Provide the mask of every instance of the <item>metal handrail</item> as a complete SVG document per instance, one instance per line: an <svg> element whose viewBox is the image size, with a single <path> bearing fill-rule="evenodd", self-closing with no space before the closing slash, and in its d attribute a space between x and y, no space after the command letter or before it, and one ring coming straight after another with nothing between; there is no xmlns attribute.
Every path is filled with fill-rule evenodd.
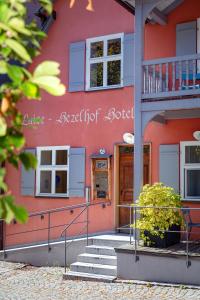
<svg viewBox="0 0 200 300"><path fill-rule="evenodd" d="M69 224L68 223L62 232L61 233L60 237L62 237L63 233L72 225L74 224L74 223L82 214L87 208L87 206L72 220Z"/></svg>
<svg viewBox="0 0 200 300"><path fill-rule="evenodd" d="M62 237L64 232L65 232L65 254L66 252L66 240L66 233L69 228L73 225L82 224L87 224L80 230L79 235L86 227L87 233L87 245L88 243L88 231L89 233L88 226L89 226L88 211L90 206L102 205L102 208L106 204L110 205L110 201L103 201L95 203L91 203L90 200L90 188L86 187L86 202L75 205L61 207L59 208L42 211L29 214L29 218L40 216L43 217L46 215L48 216L48 226L40 228L30 230L26 230L7 234L6 228L5 227L4 234L4 246L3 250L5 259L7 256L6 242L6 238L12 236L16 235L23 234L40 231L45 230L47 230L47 239L48 251L51 251L51 229L60 227L65 226L64 230L62 230L60 237L61 238ZM83 208L79 214L68 224L61 224L52 226L51 223L52 223L51 218L54 213L62 212L71 210L79 209ZM78 219L85 211L87 212L86 219L85 221L80 221L76 222ZM66 258L65 260L65 271L66 269ZM72 240L68 246L71 245L71 244L73 240Z"/></svg>
<svg viewBox="0 0 200 300"><path fill-rule="evenodd" d="M64 263L65 272L66 274L67 268L67 248L69 248L74 241L74 238L70 241L68 245L67 244L67 231L72 225L76 224L75 222L86 210L87 212L86 221L80 222L83 224L87 224L82 228L81 229L79 233L80 234L84 231L86 227L86 235L87 247L88 245L88 222L89 224L88 215L88 211L90 204L91 203L87 203L86 207L71 221L69 225L68 224L62 232L60 236L62 237L63 233L65 233L65 265Z"/></svg>
<svg viewBox="0 0 200 300"><path fill-rule="evenodd" d="M81 222L83 224L85 224L86 225L82 228L81 229L79 233L80 235L86 228L86 242L88 247L88 241L89 223L89 208L90 206L99 205L105 205L105 202L93 203L90 202L90 190L88 187L86 191L86 207L65 227L61 234L61 238L64 232L65 235L63 236L65 236L64 241L65 239L64 260L64 269L66 274L67 264L67 250L71 245L74 241L74 237L67 245L67 231L72 225L76 224L75 221L77 221L81 215L85 212L86 212L86 220ZM109 202L110 204L110 201Z"/></svg>
<svg viewBox="0 0 200 300"><path fill-rule="evenodd" d="M29 219L33 217L35 217L39 216L44 217L44 215L47 215L48 217L48 226L44 228L44 227L42 228L30 230L16 232L13 234L6 234L6 231L4 234L4 243L3 241L4 249L4 256L6 259L7 254L6 253L6 247L5 249L6 243L6 237L12 236L15 235L24 234L38 231L47 230L47 237L48 251L51 251L50 243L51 237L51 229L58 227L60 227L66 225L66 224L61 225L57 225L51 226L51 215L55 213L78 209L86 206L86 203L83 203L75 205L61 207L59 208L41 211L40 212L30 213L28 216Z"/></svg>
<svg viewBox="0 0 200 300"><path fill-rule="evenodd" d="M85 206L85 203L82 203L80 204L68 206L66 206L58 208L47 210L41 211L30 213L28 214L28 218L38 216L42 216L49 213L60 212L66 210L71 210ZM0 221L4 221L4 219L0 219Z"/></svg>
<svg viewBox="0 0 200 300"><path fill-rule="evenodd" d="M29 214L29 217L39 216L40 215L44 215L49 213L60 212L66 210L72 210L77 208L81 208L81 207L85 206L85 203L82 203L80 204L68 206L66 206L58 208L47 210L42 211L38 212L32 213Z"/></svg>
<svg viewBox="0 0 200 300"><path fill-rule="evenodd" d="M137 205L124 204L126 205L118 205L118 207L132 208L139 209L139 210L143 208L147 208L160 209L169 209L184 210L188 211L188 207L175 207L159 206L140 206L136 204ZM200 210L200 207L198 208L191 207L190 210Z"/></svg>
<svg viewBox="0 0 200 300"><path fill-rule="evenodd" d="M136 225L137 217L137 213L142 209L165 209L163 210L170 209L180 211L188 211L188 207L176 207L156 206L140 206L136 204L131 204L133 205L127 204L118 205L118 207L124 208L128 208L129 210L130 216L130 220L125 229L125 226L118 227L118 230L129 229L130 239L130 244L132 244L132 240L131 235L135 236L134 237L134 243L135 261L138 261L139 259L137 246L138 240L137 229ZM188 220L185 221L186 229L187 230L182 230L178 231L174 230L163 230L155 229L155 231L160 232L176 232L185 233L186 235L186 262L187 268L191 266L191 262L189 259L189 242L190 244L189 237L189 225ZM196 208L192 207L194 208L190 208L190 210L196 211L200 210L200 208ZM133 214L133 221L132 220L132 212ZM196 234L200 234L198 233L193 233ZM133 223L133 227L132 224L132 222Z"/></svg>

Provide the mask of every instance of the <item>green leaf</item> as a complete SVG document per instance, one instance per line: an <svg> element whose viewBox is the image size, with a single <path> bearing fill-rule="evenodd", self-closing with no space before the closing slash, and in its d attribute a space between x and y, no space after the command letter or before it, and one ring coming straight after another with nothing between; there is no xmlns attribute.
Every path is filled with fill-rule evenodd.
<svg viewBox="0 0 200 300"><path fill-rule="evenodd" d="M32 82L25 81L27 82L24 82L21 86L21 88L25 96L29 99L40 99L40 96L38 87L35 83L34 85Z"/></svg>
<svg viewBox="0 0 200 300"><path fill-rule="evenodd" d="M0 21L1 21L6 24L8 23L9 19L16 15L17 13L13 8L11 9L7 2L9 1L1 1L0 6ZM16 3L18 1L13 1ZM13 5L15 3L10 3ZM10 0L9 2L11 2Z"/></svg>
<svg viewBox="0 0 200 300"><path fill-rule="evenodd" d="M4 179L6 173L5 168L0 168L0 178Z"/></svg>
<svg viewBox="0 0 200 300"><path fill-rule="evenodd" d="M6 149L0 148L0 166L2 162L5 161L5 160L7 156Z"/></svg>
<svg viewBox="0 0 200 300"><path fill-rule="evenodd" d="M28 214L25 208L21 206L15 206L14 204L13 209L14 215L16 220L20 223L26 223L28 219Z"/></svg>
<svg viewBox="0 0 200 300"><path fill-rule="evenodd" d="M22 3L16 2L15 1L15 5L17 12L18 10L19 15L23 16L26 12L26 8Z"/></svg>
<svg viewBox="0 0 200 300"><path fill-rule="evenodd" d="M27 152L22 152L19 156L21 161L23 164L26 170L28 170L32 168L35 169L37 166L37 161L36 157L32 154Z"/></svg>
<svg viewBox="0 0 200 300"><path fill-rule="evenodd" d="M11 19L8 24L15 30L18 31L18 32L26 35L29 36L31 35L31 31L25 28L25 24L24 20L20 18L15 17Z"/></svg>
<svg viewBox="0 0 200 300"><path fill-rule="evenodd" d="M23 71L26 76L26 77L31 78L32 75L27 69L23 68Z"/></svg>
<svg viewBox="0 0 200 300"><path fill-rule="evenodd" d="M0 29L4 30L7 34L8 33L14 37L17 37L17 33L10 27L1 22L0 23Z"/></svg>
<svg viewBox="0 0 200 300"><path fill-rule="evenodd" d="M13 65L7 64L8 75L11 80L16 83L19 84L23 81L24 77L24 73L22 69L23 68L15 65Z"/></svg>
<svg viewBox="0 0 200 300"><path fill-rule="evenodd" d="M13 122L14 126L21 128L23 120L23 118L22 114L18 112L14 117Z"/></svg>
<svg viewBox="0 0 200 300"><path fill-rule="evenodd" d="M60 79L54 76L42 76L40 77L34 78L33 77L32 82L36 84L41 88L45 90L51 94L55 96L60 96L65 94L65 90L66 90L64 85L60 83Z"/></svg>
<svg viewBox="0 0 200 300"><path fill-rule="evenodd" d="M23 147L25 143L25 139L22 133L20 133L16 132L18 133L9 134L8 136L8 140L9 144L13 146L18 149Z"/></svg>
<svg viewBox="0 0 200 300"><path fill-rule="evenodd" d="M16 168L18 168L19 158L17 155L12 154L9 158L8 156L8 162L14 166Z"/></svg>
<svg viewBox="0 0 200 300"><path fill-rule="evenodd" d="M44 32L42 31L35 31L34 34L37 38L42 39L43 39L48 35ZM33 31L32 32L33 34Z"/></svg>
<svg viewBox="0 0 200 300"><path fill-rule="evenodd" d="M24 60L28 62L31 62L32 61L30 56L24 46L15 40L13 39L7 39L6 42L7 46L11 48L16 54Z"/></svg>
<svg viewBox="0 0 200 300"><path fill-rule="evenodd" d="M42 76L55 76L60 74L59 65L59 63L52 61L47 61L43 62L37 66L33 74L33 76L34 78Z"/></svg>
<svg viewBox="0 0 200 300"><path fill-rule="evenodd" d="M3 48L2 47L1 52L2 56L6 58L10 55L11 51L12 51L11 48L7 47Z"/></svg>
<svg viewBox="0 0 200 300"><path fill-rule="evenodd" d="M0 189L5 192L7 191L7 186L4 182L5 173L6 173L4 168L0 168Z"/></svg>
<svg viewBox="0 0 200 300"><path fill-rule="evenodd" d="M25 223L27 220L28 219L28 215L26 209L20 206L15 205L13 196L10 195L0 196L1 208L0 213L1 213L0 217L4 219L7 222L5 223L9 223L15 218L18 222L22 223Z"/></svg>
<svg viewBox="0 0 200 300"><path fill-rule="evenodd" d="M8 5L9 4L1 3L0 6L0 22L4 22L6 23L8 19L9 10Z"/></svg>
<svg viewBox="0 0 200 300"><path fill-rule="evenodd" d="M39 1L40 3L49 14L52 12L52 3L48 0L41 0Z"/></svg>
<svg viewBox="0 0 200 300"><path fill-rule="evenodd" d="M5 213L4 218L6 222L6 223L10 223L14 218L14 213L12 209L8 200L10 199L8 198L12 199L12 197L10 196L5 197L3 198L4 200Z"/></svg>
<svg viewBox="0 0 200 300"><path fill-rule="evenodd" d="M0 74L6 74L7 72L7 66L6 62L1 60L0 63Z"/></svg>
<svg viewBox="0 0 200 300"><path fill-rule="evenodd" d="M5 119L2 117L0 117L0 136L5 136L6 134L7 129L7 125Z"/></svg>

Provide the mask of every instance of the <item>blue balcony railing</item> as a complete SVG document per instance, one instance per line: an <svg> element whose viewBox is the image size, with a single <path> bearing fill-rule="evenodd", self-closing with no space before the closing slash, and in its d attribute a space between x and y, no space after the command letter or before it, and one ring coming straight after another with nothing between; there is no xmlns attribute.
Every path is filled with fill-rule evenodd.
<svg viewBox="0 0 200 300"><path fill-rule="evenodd" d="M153 60L144 61L143 64L143 89L142 98L143 100L154 99L156 100L168 97L181 97L196 95L200 95L200 54L196 54L194 55L183 56L177 57L165 58Z"/></svg>

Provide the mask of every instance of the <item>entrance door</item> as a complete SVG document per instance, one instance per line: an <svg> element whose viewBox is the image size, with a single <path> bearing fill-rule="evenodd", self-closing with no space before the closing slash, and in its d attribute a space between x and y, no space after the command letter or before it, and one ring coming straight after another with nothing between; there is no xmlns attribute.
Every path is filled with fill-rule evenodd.
<svg viewBox="0 0 200 300"><path fill-rule="evenodd" d="M3 250L3 221L0 221L0 250Z"/></svg>
<svg viewBox="0 0 200 300"><path fill-rule="evenodd" d="M119 151L119 204L132 204L133 202L133 182L134 178L133 167L133 153L134 149L133 146L125 145L127 146L120 146ZM144 149L144 167L143 171L144 183L145 184L149 183L149 172L150 150L150 146L145 144ZM119 225L120 227L126 225L128 225L130 221L129 218L129 209L127 208L120 208L119 211Z"/></svg>

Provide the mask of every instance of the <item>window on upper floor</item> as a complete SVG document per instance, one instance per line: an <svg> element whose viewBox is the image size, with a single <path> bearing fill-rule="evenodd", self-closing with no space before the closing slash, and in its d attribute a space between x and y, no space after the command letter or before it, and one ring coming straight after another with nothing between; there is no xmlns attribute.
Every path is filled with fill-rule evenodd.
<svg viewBox="0 0 200 300"><path fill-rule="evenodd" d="M91 38L86 40L86 90L109 89L107 88L123 87L123 40L124 34L120 33L107 36L103 36L95 38Z"/></svg>
<svg viewBox="0 0 200 300"><path fill-rule="evenodd" d="M37 147L37 153L38 165L36 173L36 196L64 197L68 197L69 175L68 177L69 169L69 152L70 146L57 146L55 147Z"/></svg>
<svg viewBox="0 0 200 300"><path fill-rule="evenodd" d="M181 142L181 191L183 199L188 200L199 200L200 198L200 142L198 141L193 141L191 142Z"/></svg>

